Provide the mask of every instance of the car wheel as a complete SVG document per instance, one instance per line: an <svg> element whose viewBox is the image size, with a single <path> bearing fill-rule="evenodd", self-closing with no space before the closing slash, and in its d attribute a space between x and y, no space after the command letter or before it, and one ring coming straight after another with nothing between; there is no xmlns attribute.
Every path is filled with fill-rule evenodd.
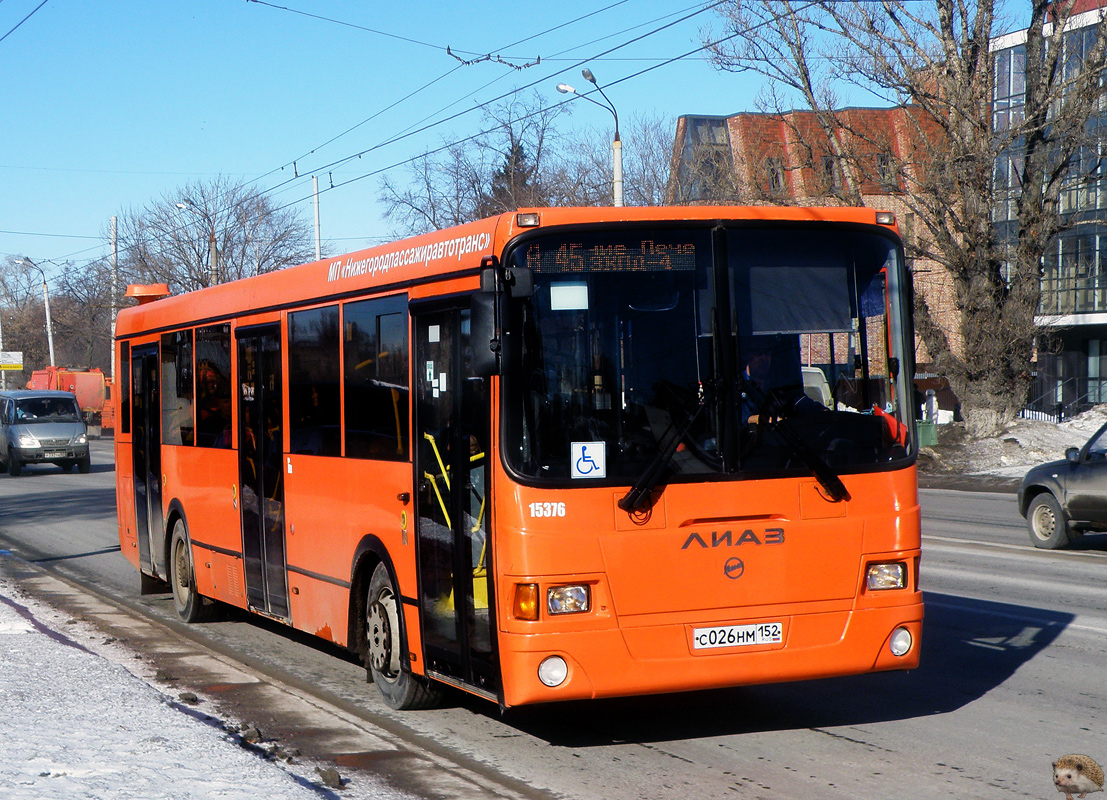
<svg viewBox="0 0 1107 800"><path fill-rule="evenodd" d="M191 550L186 527L183 519L177 519L173 527L170 550L169 575L175 610L181 619L190 623L204 621L213 617L214 602L203 597L196 591Z"/></svg>
<svg viewBox="0 0 1107 800"><path fill-rule="evenodd" d="M429 682L412 674L405 666L406 647L400 628L401 607L398 592L384 563L379 563L373 572L367 594L365 631L367 642L366 662L369 674L388 707L399 710L428 708L437 704L441 698L441 691Z"/></svg>
<svg viewBox="0 0 1107 800"><path fill-rule="evenodd" d="M1027 513L1027 524L1031 541L1035 547L1046 549L1060 549L1066 547L1070 542L1068 523L1059 504L1053 495L1047 492L1037 496L1031 501Z"/></svg>
<svg viewBox="0 0 1107 800"><path fill-rule="evenodd" d="M13 451L9 450L7 461L8 472L13 477L18 477L22 471L22 463Z"/></svg>

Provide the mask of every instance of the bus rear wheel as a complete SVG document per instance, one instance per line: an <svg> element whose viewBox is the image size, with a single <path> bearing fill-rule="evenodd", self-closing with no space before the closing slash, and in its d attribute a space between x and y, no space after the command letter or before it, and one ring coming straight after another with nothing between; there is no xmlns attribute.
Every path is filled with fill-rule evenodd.
<svg viewBox="0 0 1107 800"><path fill-rule="evenodd" d="M183 519L178 518L174 523L170 547L169 576L175 610L180 618L189 623L205 621L212 618L214 610L214 602L200 595L196 590L191 549L186 526Z"/></svg>
<svg viewBox="0 0 1107 800"><path fill-rule="evenodd" d="M414 675L405 666L406 645L403 639L400 623L401 610L399 596L386 565L382 562L377 565L371 577L367 594L365 628L367 643L366 664L369 675L387 705L393 709L404 710L428 708L438 704L441 699L441 690L429 682Z"/></svg>

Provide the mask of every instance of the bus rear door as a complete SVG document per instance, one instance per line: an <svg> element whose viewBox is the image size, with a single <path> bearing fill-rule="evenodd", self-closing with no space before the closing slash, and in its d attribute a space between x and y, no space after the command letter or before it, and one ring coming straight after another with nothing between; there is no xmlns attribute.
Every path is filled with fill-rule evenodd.
<svg viewBox="0 0 1107 800"><path fill-rule="evenodd" d="M468 308L438 308L431 310L412 309L416 332L415 477L418 488L417 523L419 594L427 668L432 677L465 687L496 699L499 691L499 675L495 653L488 509L486 501L490 417L487 381L472 374Z"/></svg>
<svg viewBox="0 0 1107 800"><path fill-rule="evenodd" d="M136 529L141 571L163 578L167 577L165 558L165 535L162 511L161 482L161 459L159 357L157 342L135 347L131 350L131 405L133 417L132 457Z"/></svg>

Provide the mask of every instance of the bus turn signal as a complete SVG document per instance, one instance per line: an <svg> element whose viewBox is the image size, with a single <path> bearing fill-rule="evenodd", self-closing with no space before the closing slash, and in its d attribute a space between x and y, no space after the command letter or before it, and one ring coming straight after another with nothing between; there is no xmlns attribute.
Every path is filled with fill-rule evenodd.
<svg viewBox="0 0 1107 800"><path fill-rule="evenodd" d="M515 591L513 613L517 620L538 621L538 584L517 584Z"/></svg>

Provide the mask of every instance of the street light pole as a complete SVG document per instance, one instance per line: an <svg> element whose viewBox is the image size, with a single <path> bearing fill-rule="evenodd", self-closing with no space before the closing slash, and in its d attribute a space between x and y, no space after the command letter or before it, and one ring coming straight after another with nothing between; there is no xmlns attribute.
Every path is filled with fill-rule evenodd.
<svg viewBox="0 0 1107 800"><path fill-rule="evenodd" d="M0 391L6 391L7 387L6 376L7 372L3 369L3 365L0 365ZM3 308L0 306L0 353L3 353L3 341L2 324Z"/></svg>
<svg viewBox="0 0 1107 800"><path fill-rule="evenodd" d="M594 85L606 102L606 105L597 101L586 95L579 94L572 86L562 83L556 87L559 92L573 94L608 110L614 116L615 131L612 145L613 159L613 206L618 207L623 206L623 181L622 144L620 135L618 114L614 105L600 86L590 69L584 68L581 75L588 81Z"/></svg>
<svg viewBox="0 0 1107 800"><path fill-rule="evenodd" d="M56 366L54 345L50 307L47 280L44 272L40 266L27 257L15 260L15 263L30 266L36 269L40 272L43 281L42 285L43 289L46 324L48 340L49 357L51 367Z"/></svg>
<svg viewBox="0 0 1107 800"><path fill-rule="evenodd" d="M190 209L201 216L208 225L209 229L209 287L216 285L218 276L218 252L216 243L215 226L214 222L210 216L205 210L200 208L186 196L182 201L175 204L179 209Z"/></svg>

